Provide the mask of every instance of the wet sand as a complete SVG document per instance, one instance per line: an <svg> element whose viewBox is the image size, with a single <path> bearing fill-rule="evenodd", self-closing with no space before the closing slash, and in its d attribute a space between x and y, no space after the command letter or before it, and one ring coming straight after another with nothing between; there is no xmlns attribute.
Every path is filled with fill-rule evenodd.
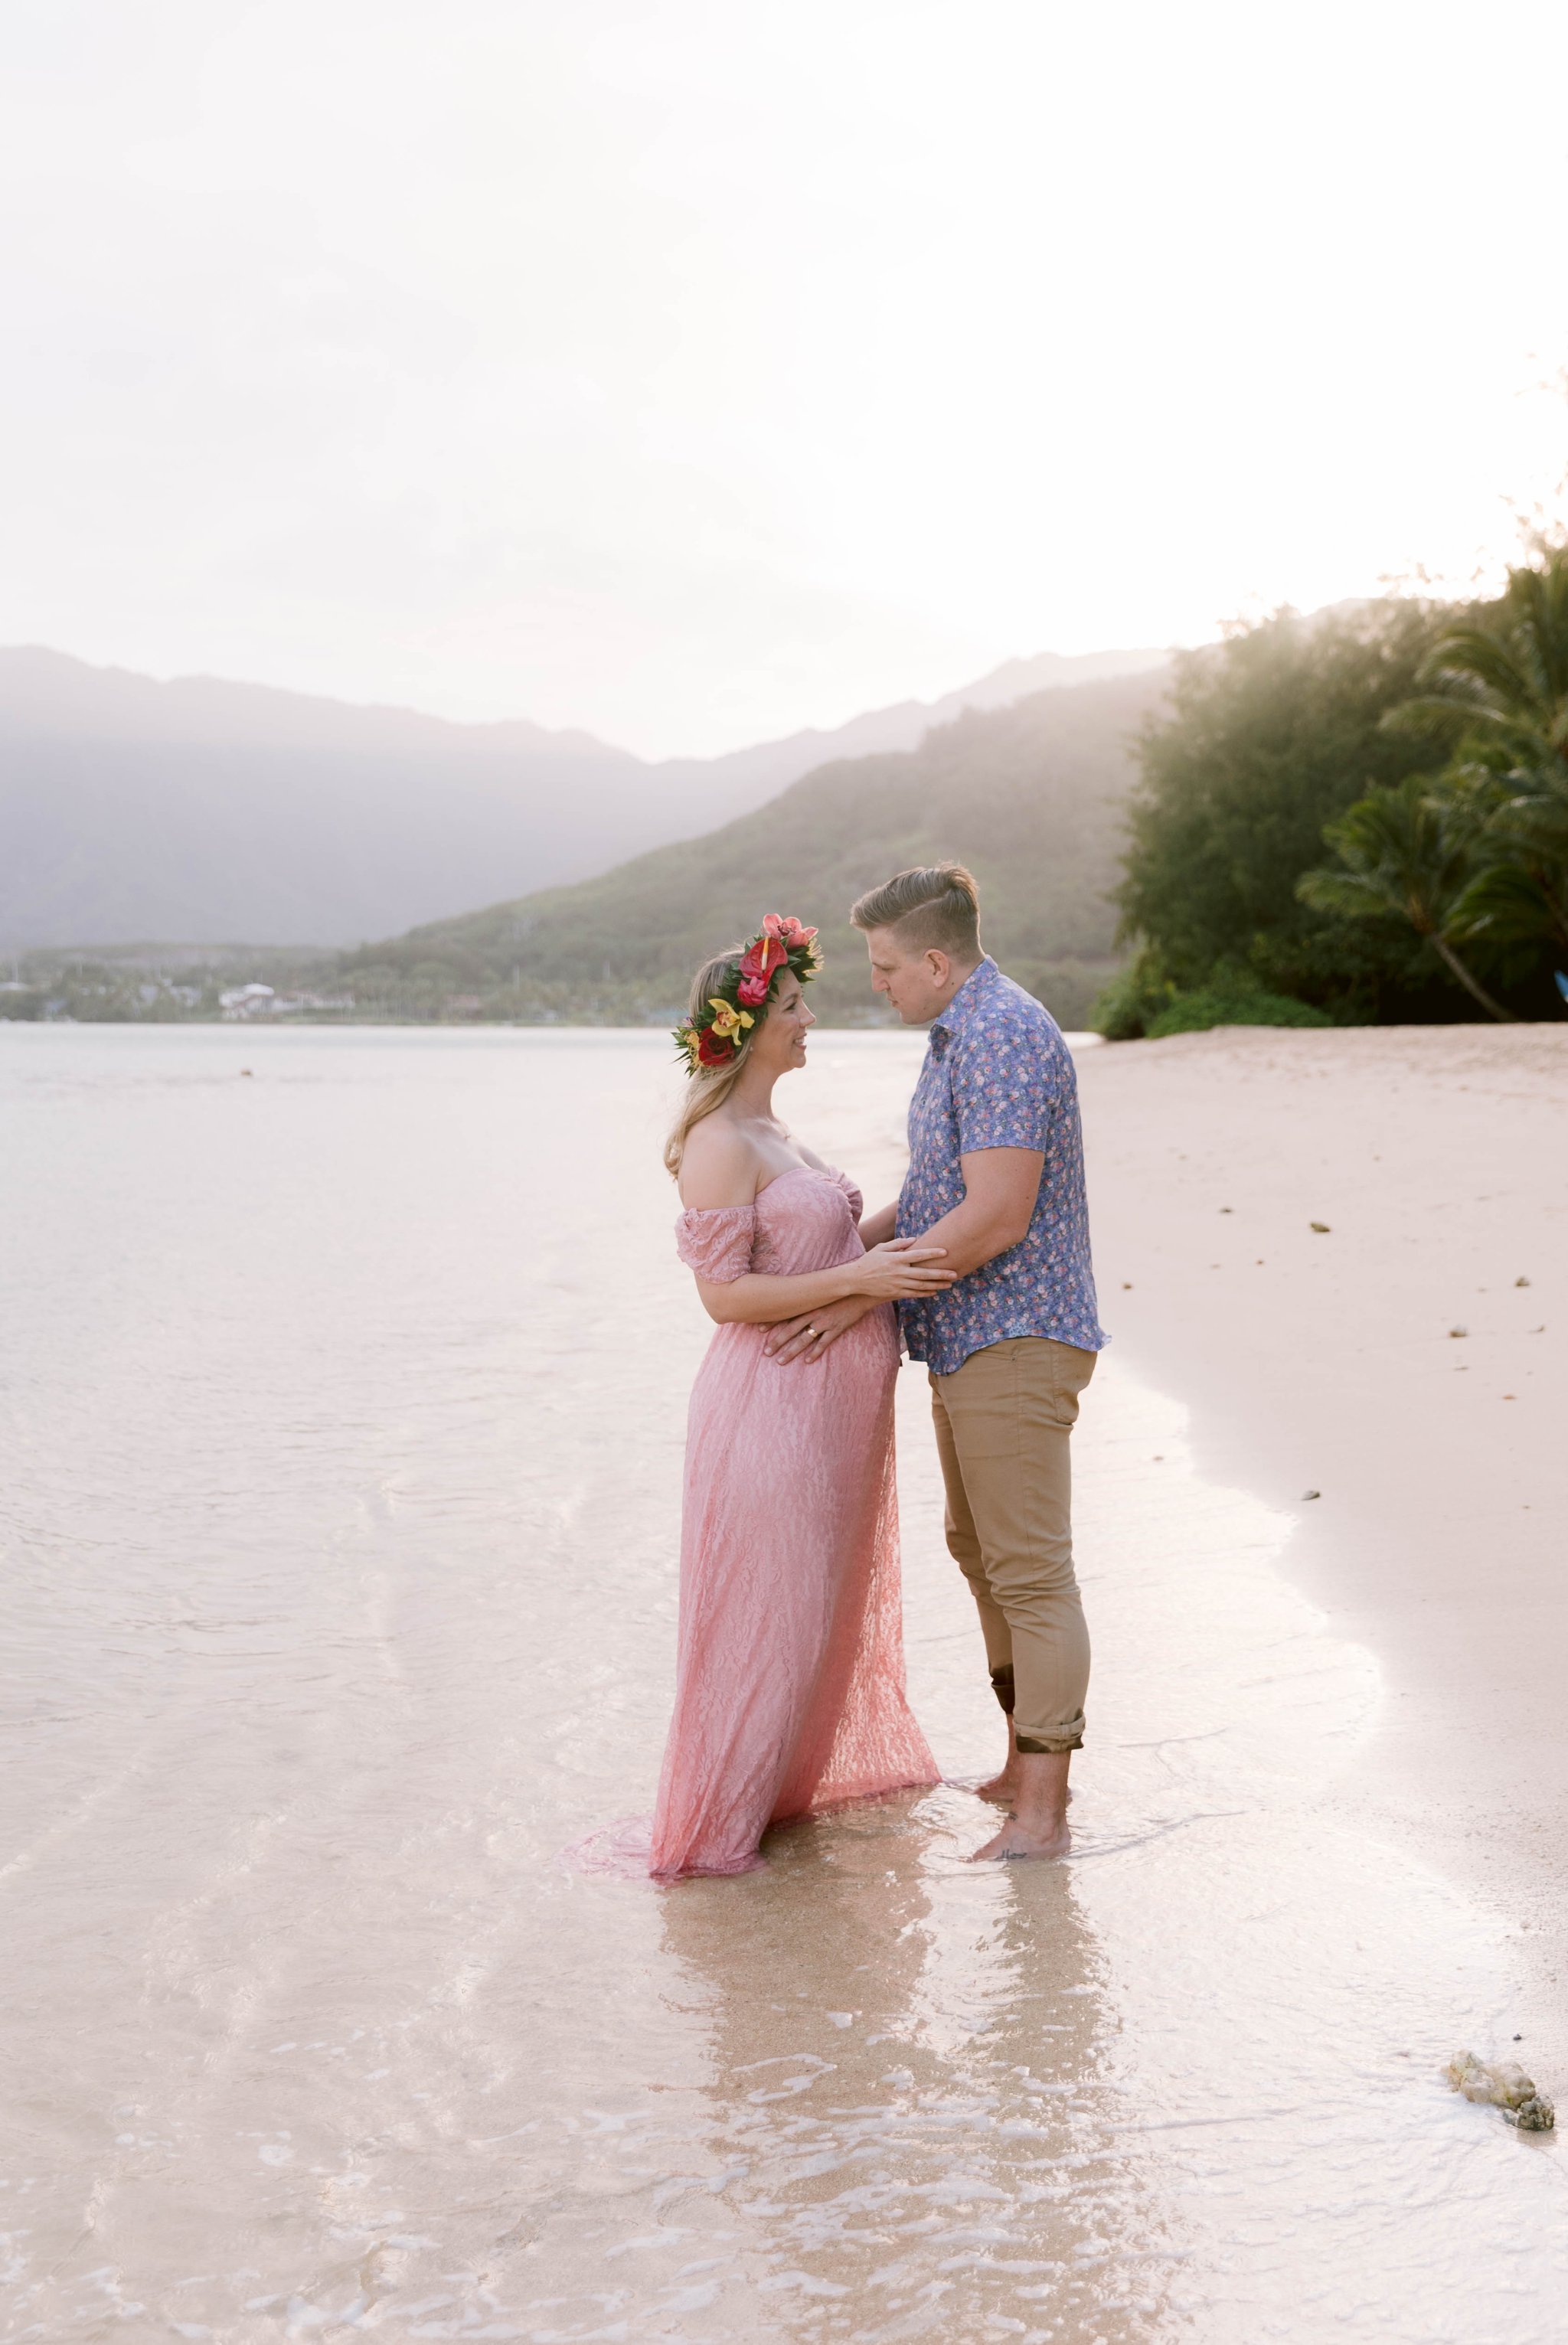
<svg viewBox="0 0 1568 2345"><path fill-rule="evenodd" d="M1288 1568L1342 1633L1377 1654L1386 1688L1375 1727L1341 1794L1502 1908L1525 1940L1529 1992L1520 2022L1530 2055L1568 2096L1568 1026L1304 1032L1241 1029L1091 1051L1081 1061L1097 1272L1119 1357L1188 1403L1199 1467L1254 1492L1297 1518Z"/></svg>
<svg viewBox="0 0 1568 2345"><path fill-rule="evenodd" d="M678 1495L687 1392L708 1331L677 1259L657 1142L673 1078L660 1035L2 1029L0 1632L7 1655L0 1799L1 2335L9 2340L526 2339L529 2345L1023 2339L1026 2345L1558 2345L1568 2271L1559 2146L1459 2100L1440 2081L1452 2050L1509 2051L1529 1989L1507 1903L1448 1863L1382 1789L1405 1659L1395 1609L1325 1612L1312 1589L1355 1527L1322 1434L1307 1473L1234 1391L1237 1338L1188 1257L1257 1205L1310 1086L1236 1087L1227 1171L1257 1162L1251 1193L1206 1199L1166 1126L1203 1098L1180 1051L1084 1053L1100 1253L1116 1343L1089 1391L1077 1443L1079 1551L1097 1660L1069 1865L970 1867L994 1819L964 1786L995 1760L998 1727L969 1599L946 1552L922 1378L900 1379L900 1456L911 1694L949 1781L932 1794L857 1806L770 1836L764 1869L733 1881L657 1885L574 1873L562 1851L652 1801L672 1681ZM919 1036L820 1035L788 1112L878 1200L896 1183ZM1264 1390L1277 1337L1311 1333L1278 1312L1259 1318L1251 1383Z"/></svg>

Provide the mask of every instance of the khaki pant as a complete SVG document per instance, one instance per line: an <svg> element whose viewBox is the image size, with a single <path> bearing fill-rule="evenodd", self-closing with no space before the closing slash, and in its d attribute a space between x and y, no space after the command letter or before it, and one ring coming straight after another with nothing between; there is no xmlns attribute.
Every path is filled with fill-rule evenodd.
<svg viewBox="0 0 1568 2345"><path fill-rule="evenodd" d="M945 1485L947 1544L969 1581L979 1609L993 1688L1013 1721L1016 1748L1022 1752L1058 1752L1080 1747L1091 1650L1072 1559L1069 1436L1097 1355L1053 1340L1028 1336L1004 1340L975 1352L952 1375L931 1375L934 1424Z"/></svg>

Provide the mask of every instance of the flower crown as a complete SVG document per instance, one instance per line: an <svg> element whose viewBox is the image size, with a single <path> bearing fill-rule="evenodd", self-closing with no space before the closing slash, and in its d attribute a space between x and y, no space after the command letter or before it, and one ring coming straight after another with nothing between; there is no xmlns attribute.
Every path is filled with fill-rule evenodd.
<svg viewBox="0 0 1568 2345"><path fill-rule="evenodd" d="M738 960L730 962L720 988L689 1020L674 1030L674 1037L693 1075L701 1068L719 1068L733 1061L743 1045L746 1031L756 1024L754 1013L765 1006L773 981L787 966L805 985L823 964L815 929L804 927L795 916L766 915L761 930L745 946Z"/></svg>

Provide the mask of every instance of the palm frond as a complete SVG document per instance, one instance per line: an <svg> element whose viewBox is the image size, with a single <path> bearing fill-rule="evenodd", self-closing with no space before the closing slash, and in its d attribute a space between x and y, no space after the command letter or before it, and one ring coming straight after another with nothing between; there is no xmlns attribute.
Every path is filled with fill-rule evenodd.
<svg viewBox="0 0 1568 2345"><path fill-rule="evenodd" d="M1452 737L1478 724L1486 724L1492 714L1490 708L1478 695L1465 696L1457 692L1451 695L1431 693L1418 695L1387 710L1380 720L1381 731L1439 738Z"/></svg>
<svg viewBox="0 0 1568 2345"><path fill-rule="evenodd" d="M1539 941L1553 933L1552 914L1538 885L1522 865L1502 860L1480 868L1452 905L1448 932L1456 941L1503 945Z"/></svg>
<svg viewBox="0 0 1568 2345"><path fill-rule="evenodd" d="M1433 697L1478 703L1504 718L1542 706L1539 678L1530 673L1534 662L1521 655L1522 642L1516 630L1503 637L1477 626L1456 627L1441 637L1421 666L1419 682L1439 687Z"/></svg>
<svg viewBox="0 0 1568 2345"><path fill-rule="evenodd" d="M1309 869L1297 881L1297 898L1310 908L1350 918L1386 917L1391 908L1382 888L1360 873L1329 868Z"/></svg>
<svg viewBox="0 0 1568 2345"><path fill-rule="evenodd" d="M1543 565L1521 568L1511 574L1507 599L1515 615L1515 640L1528 643L1543 699L1559 701L1568 698L1568 550L1555 548Z"/></svg>

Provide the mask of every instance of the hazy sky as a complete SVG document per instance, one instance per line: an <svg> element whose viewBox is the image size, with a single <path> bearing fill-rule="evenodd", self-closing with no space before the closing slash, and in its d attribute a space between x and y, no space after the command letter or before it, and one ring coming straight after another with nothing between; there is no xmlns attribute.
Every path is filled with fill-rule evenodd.
<svg viewBox="0 0 1568 2345"><path fill-rule="evenodd" d="M527 715L657 752L714 750L953 685L1012 654L1201 639L1237 612L1359 594L1418 565L1455 580L1513 550L1509 505L1551 497L1568 461L1568 274L1563 249L1568 13L1561 2L1168 0L9 0L0 22L0 441L6 472L0 642L34 642L166 675L200 670L473 716Z"/></svg>

